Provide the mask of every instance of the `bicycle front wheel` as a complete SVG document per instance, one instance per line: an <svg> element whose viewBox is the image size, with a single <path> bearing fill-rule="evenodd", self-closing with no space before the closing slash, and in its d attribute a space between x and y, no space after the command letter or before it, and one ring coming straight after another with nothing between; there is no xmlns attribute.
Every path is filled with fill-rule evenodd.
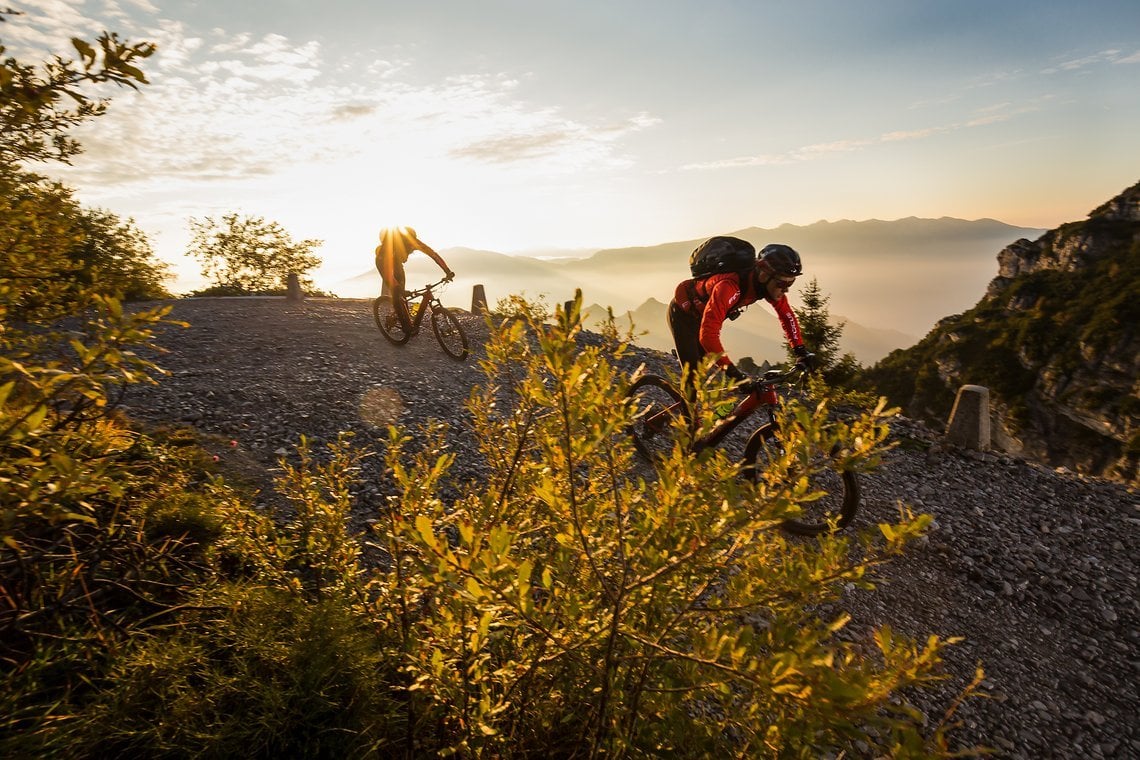
<svg viewBox="0 0 1140 760"><path fill-rule="evenodd" d="M666 455L672 450L674 439L674 418L679 415L691 424L691 411L680 393L662 376L646 375L633 382L627 396L633 401L635 418L628 431L638 452L646 460L653 461Z"/></svg>
<svg viewBox="0 0 1140 760"><path fill-rule="evenodd" d="M802 468L811 470L809 481L809 495L813 498L800 502L801 513L796 517L784 521L780 526L787 532L798 535L810 536L838 530L850 524L857 512L860 500L860 489L857 475L849 471L841 471L836 468L834 455L821 452L813 455L810 462L794 465L788 476L789 480L800 477L795 470ZM770 424L763 426L750 437L745 450L745 475L755 482L761 479L774 460L782 456L783 452L776 425Z"/></svg>
<svg viewBox="0 0 1140 760"><path fill-rule="evenodd" d="M375 323L385 338L395 345L402 345L408 342L411 336L411 331L405 329L403 322L399 319L391 297L386 294L373 300L373 312Z"/></svg>
<svg viewBox="0 0 1140 760"><path fill-rule="evenodd" d="M432 323L433 331L440 345L448 355L458 360L465 360L468 355L468 340L458 320L450 310L442 306L438 306L432 310Z"/></svg>

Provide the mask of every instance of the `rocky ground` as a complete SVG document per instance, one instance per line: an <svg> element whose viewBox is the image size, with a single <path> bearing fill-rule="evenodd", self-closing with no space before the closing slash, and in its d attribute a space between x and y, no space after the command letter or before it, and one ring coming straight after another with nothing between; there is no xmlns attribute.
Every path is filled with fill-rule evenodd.
<svg viewBox="0 0 1140 760"><path fill-rule="evenodd" d="M951 736L963 746L983 744L1010 758L1140 758L1140 647L1137 555L1140 536L1140 498L1120 485L1057 472L1003 456L952 450L924 425L902 419L892 428L901 445L889 454L882 468L864 480L864 506L857 519L863 526L894 516L901 501L934 516L936 525L925 542L885 569L875 592L851 592L843 605L852 613L851 636L888 622L895 630L921 638L929 634L966 637L947 655L947 681L915 698L934 720L969 681L978 662L985 667L987 698L966 700L955 716L962 724ZM389 422L414 427L430 418L451 419L461 427L469 389L482 379L477 364L485 329L476 317L461 318L472 339L473 355L464 363L445 356L428 329L400 348L386 343L373 325L367 300L200 299L174 302L173 318L191 323L190 328L164 328L158 343L170 351L157 359L172 374L155 388L133 388L124 402L134 417L193 425L217 442L217 455L256 482L304 435L320 444L350 430L359 444L381 446ZM388 489L377 457L364 470L361 504L373 502ZM458 435L456 476L478 479L477 457L464 457ZM668 357L646 351L633 359L659 363Z"/></svg>

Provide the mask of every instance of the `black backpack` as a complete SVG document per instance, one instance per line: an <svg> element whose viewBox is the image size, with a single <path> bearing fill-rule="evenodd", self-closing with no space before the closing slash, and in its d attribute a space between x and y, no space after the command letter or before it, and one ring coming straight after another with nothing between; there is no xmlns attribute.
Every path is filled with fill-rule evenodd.
<svg viewBox="0 0 1140 760"><path fill-rule="evenodd" d="M692 278L700 278L722 273L747 271L756 265L756 251L752 244L739 238L728 236L714 236L701 244L690 255L689 261Z"/></svg>

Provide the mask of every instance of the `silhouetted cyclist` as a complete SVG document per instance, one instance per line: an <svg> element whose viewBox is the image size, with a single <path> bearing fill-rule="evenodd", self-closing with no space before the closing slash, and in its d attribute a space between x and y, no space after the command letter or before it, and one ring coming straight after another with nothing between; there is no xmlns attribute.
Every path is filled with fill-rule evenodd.
<svg viewBox="0 0 1140 760"><path fill-rule="evenodd" d="M379 237L379 244L375 250L375 265L390 293L394 309L406 332L411 333L411 318L404 298L405 286L405 273L404 266L411 253L418 250L430 256L444 272L446 280L450 281L455 276L441 256L433 249L417 237L416 232L412 227L391 227L381 230Z"/></svg>

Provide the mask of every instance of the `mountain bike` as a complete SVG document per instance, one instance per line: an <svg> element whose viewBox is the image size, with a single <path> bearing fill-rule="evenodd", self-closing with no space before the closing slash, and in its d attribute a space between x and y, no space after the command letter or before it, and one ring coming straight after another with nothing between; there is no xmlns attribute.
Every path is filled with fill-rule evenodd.
<svg viewBox="0 0 1140 760"><path fill-rule="evenodd" d="M721 443L734 430L755 413L764 415L764 421L749 437L745 446L742 476L754 482L760 481L769 465L783 454L776 412L780 399L776 387L794 385L806 375L807 369L797 365L786 370L772 369L746 384L746 395L706 433L692 441L690 450L694 454ZM819 497L801 503L802 514L793 519L787 519L780 526L788 532L799 535L816 535L845 527L852 521L860 504L860 484L855 472L836 469L833 451L814 453L805 470L810 474L810 493ZM629 431L638 453L652 463L672 449L675 417L682 416L688 428L693 430L694 414L690 404L671 382L660 376L649 374L636 379L628 392L635 405L636 418ZM789 480L797 479L796 472L789 472Z"/></svg>
<svg viewBox="0 0 1140 760"><path fill-rule="evenodd" d="M420 330L425 314L430 312L432 329L440 345L449 356L461 361L467 358L469 351L468 339L455 315L439 301L435 291L447 282L446 278L417 290L405 291L403 301L410 319L410 330L398 317L391 295L382 295L373 300L373 314L377 326L386 339L396 345L404 345Z"/></svg>

